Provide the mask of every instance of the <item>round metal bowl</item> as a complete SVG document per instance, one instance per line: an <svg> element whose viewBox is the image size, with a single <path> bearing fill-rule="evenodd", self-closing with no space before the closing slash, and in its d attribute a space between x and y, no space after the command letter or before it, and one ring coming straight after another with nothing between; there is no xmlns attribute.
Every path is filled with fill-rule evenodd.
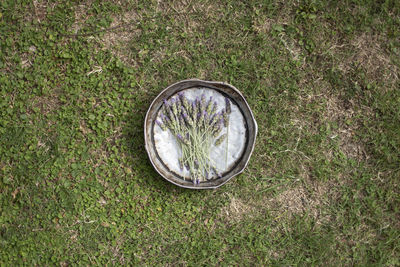
<svg viewBox="0 0 400 267"><path fill-rule="evenodd" d="M191 79L178 82L164 89L152 102L146 115L144 126L145 143L145 147L151 162L158 173L164 178L175 185L186 188L195 189L214 189L224 184L235 176L243 172L249 160L255 144L257 132L257 124L251 110L242 94L233 86L223 82L206 81L195 79ZM217 178L196 184L189 180L185 179L166 164L160 156L156 147L155 138L155 122L159 112L163 105L163 100L168 99L178 93L193 88L197 88L214 90L225 97L229 98L238 108L243 118L244 132L244 140L243 147L240 154L230 166Z"/></svg>

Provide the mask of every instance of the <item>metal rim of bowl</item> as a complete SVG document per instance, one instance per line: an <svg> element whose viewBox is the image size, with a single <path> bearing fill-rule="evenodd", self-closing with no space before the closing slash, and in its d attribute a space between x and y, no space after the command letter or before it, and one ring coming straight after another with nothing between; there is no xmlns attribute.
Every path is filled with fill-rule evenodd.
<svg viewBox="0 0 400 267"><path fill-rule="evenodd" d="M221 186L237 175L243 172L249 161L255 145L256 137L258 131L258 127L252 112L247 102L239 90L233 86L225 82L207 81L196 79L189 79L180 81L169 86L162 91L152 102L146 114L144 125L144 132L145 148L148 154L150 161L157 172L166 180L180 187L191 189L214 189ZM161 160L158 155L154 144L153 133L154 121L160 108L163 104L162 100L174 96L177 92L194 87L202 87L216 90L232 99L239 107L245 119L247 125L246 138L247 143L241 157L231 169L224 173L222 177L195 185L190 181L184 180L169 170Z"/></svg>

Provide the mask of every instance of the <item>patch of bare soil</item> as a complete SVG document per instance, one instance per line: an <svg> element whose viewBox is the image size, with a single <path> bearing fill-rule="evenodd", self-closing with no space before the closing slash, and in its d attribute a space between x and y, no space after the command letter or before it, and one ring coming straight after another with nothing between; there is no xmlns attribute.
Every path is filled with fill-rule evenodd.
<svg viewBox="0 0 400 267"><path fill-rule="evenodd" d="M228 221L232 222L236 222L240 221L245 217L249 215L256 210L255 209L255 208L249 204L246 203L241 199L231 195L228 195L230 201L228 205L222 208L220 215L220 216L225 218Z"/></svg>
<svg viewBox="0 0 400 267"><path fill-rule="evenodd" d="M41 22L46 18L47 14L47 10L48 8L53 9L56 5L58 3L51 3L48 1L42 1L34 0L32 1L33 7L33 13L30 15L33 16L29 19L34 20L38 20L36 21L40 23Z"/></svg>
<svg viewBox="0 0 400 267"><path fill-rule="evenodd" d="M307 180L307 182L292 188L285 190L274 196L270 196L257 200L252 200L247 202L243 199L228 194L230 200L228 204L221 209L220 217L227 221L232 223L239 222L246 218L250 218L266 211L270 212L278 221L281 218L290 218L295 215L302 216L309 216L316 220L318 224L328 223L330 219L330 215L325 211L325 206L329 204L330 200L339 198L339 189L341 181L337 181L319 182Z"/></svg>
<svg viewBox="0 0 400 267"><path fill-rule="evenodd" d="M40 109L41 113L41 114L46 115L50 113L54 110L55 110L60 106L60 102L57 96L56 95L53 95L49 96L38 96L33 99L33 101L32 106Z"/></svg>
<svg viewBox="0 0 400 267"><path fill-rule="evenodd" d="M129 11L121 15L114 17L110 27L112 30L106 32L100 41L104 44L105 48L110 50L117 57L123 62L130 65L134 67L137 66L135 61L136 55L132 55L132 53L129 47L129 43L140 33L140 29L135 28L135 24L140 22L141 18L135 11Z"/></svg>
<svg viewBox="0 0 400 267"><path fill-rule="evenodd" d="M391 55L385 51L381 44L388 42L383 35L367 33L364 32L352 40L349 45L351 50L355 50L351 56L339 63L339 68L345 72L348 72L350 67L353 65L359 66L366 70L366 73L370 80L381 81L385 82L386 85L390 86L386 89L394 89L399 79L399 68L391 62Z"/></svg>
<svg viewBox="0 0 400 267"><path fill-rule="evenodd" d="M83 26L88 18L88 14L87 12L89 7L92 5L93 1L91 0L87 0L85 1L80 3L79 5L75 6L74 14L75 16L75 20L70 30L74 34L78 33L78 32Z"/></svg>
<svg viewBox="0 0 400 267"><path fill-rule="evenodd" d="M331 139L338 139L339 145L341 150L348 158L352 158L359 161L368 159L369 157L367 154L363 144L355 140L354 136L356 131L359 126L355 118L356 114L353 108L356 104L351 102L351 99L349 103L345 103L341 100L334 96L330 96L332 97L327 98L326 107L326 116L329 121L334 121L338 123L338 128L332 131Z"/></svg>
<svg viewBox="0 0 400 267"><path fill-rule="evenodd" d="M205 2L201 3L196 1L188 1L183 0L179 1L157 1L154 8L164 16L169 17L173 17L172 24L165 26L167 31L171 31L171 34L183 34L190 35L201 30L203 20L214 20L219 17L218 13L222 7L214 1ZM149 52L145 50L140 51L136 54L132 54L132 49L129 47L132 42L141 32L136 25L142 22L144 14L137 13L135 10L129 10L122 14L114 17L110 28L111 30L106 32L100 41L109 50L124 63L134 67L139 67L134 58L144 55ZM167 54L165 49L162 48L152 56L152 61L160 61L164 59ZM178 55L190 61L190 55L184 50L174 52L174 55ZM162 25L156 25L156 27L162 27ZM146 20L153 20L147 17Z"/></svg>
<svg viewBox="0 0 400 267"><path fill-rule="evenodd" d="M334 188L338 186L332 182L311 182L307 185L301 185L282 192L275 197L270 199L267 199L265 203L279 219L282 216L286 216L290 217L294 215L309 216L316 220L316 222L320 224L329 221L329 215L323 214L323 207L327 204L329 199L337 196L331 195L335 192Z"/></svg>

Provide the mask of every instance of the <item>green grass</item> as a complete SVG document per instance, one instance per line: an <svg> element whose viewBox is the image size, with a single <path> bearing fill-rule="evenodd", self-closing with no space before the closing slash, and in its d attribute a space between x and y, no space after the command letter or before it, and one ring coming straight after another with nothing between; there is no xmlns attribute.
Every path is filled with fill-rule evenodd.
<svg viewBox="0 0 400 267"><path fill-rule="evenodd" d="M0 243L0 264L6 266L31 265L183 265L191 266L214 265L317 265L400 266L400 153L400 6L398 1L255 1L102 1L0 1ZM259 126L259 133L254 153L245 172L217 190L203 191L184 190L164 181L151 166L144 148L143 125L145 113L154 97L166 86L188 77L229 82L241 90L252 108Z"/></svg>

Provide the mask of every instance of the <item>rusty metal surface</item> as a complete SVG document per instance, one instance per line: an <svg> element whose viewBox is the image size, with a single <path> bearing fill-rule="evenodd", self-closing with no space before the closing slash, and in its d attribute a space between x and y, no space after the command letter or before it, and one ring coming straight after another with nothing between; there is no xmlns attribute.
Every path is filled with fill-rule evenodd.
<svg viewBox="0 0 400 267"><path fill-rule="evenodd" d="M214 189L224 184L244 170L247 165L254 148L258 127L251 110L243 96L235 87L224 82L206 81L195 79L191 79L178 82L164 89L153 101L150 106L145 118L144 128L145 142L145 147L152 165L161 176L170 182L181 187L193 189ZM154 142L153 133L153 128L157 114L163 103L163 99L167 99L182 90L194 87L202 87L216 90L230 97L238 106L242 112L246 122L246 143L244 151L242 155L237 161L231 169L224 173L222 177L195 185L190 181L184 180L169 170L161 160L157 153Z"/></svg>

